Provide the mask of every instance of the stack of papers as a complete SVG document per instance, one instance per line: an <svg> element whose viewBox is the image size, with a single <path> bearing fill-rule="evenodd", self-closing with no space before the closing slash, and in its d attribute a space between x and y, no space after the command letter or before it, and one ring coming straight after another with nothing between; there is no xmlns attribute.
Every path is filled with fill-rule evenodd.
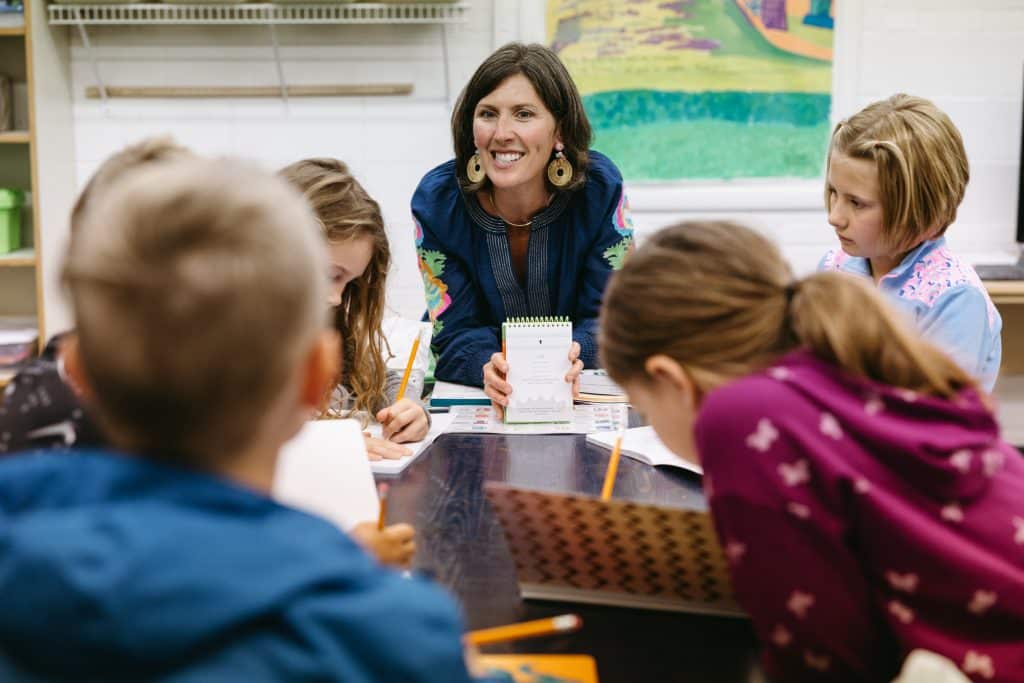
<svg viewBox="0 0 1024 683"><path fill-rule="evenodd" d="M580 378L580 394L575 400L580 403L629 403L624 390L611 379L604 370L598 369L582 370Z"/></svg>
<svg viewBox="0 0 1024 683"><path fill-rule="evenodd" d="M0 318L0 380L6 381L12 378L22 366L31 358L35 356L38 349L38 332L35 319L27 318Z"/></svg>
<svg viewBox="0 0 1024 683"><path fill-rule="evenodd" d="M489 406L491 403L490 399L481 388L441 381L437 381L430 396L429 408L447 408L460 405L470 405Z"/></svg>
<svg viewBox="0 0 1024 683"><path fill-rule="evenodd" d="M625 405L577 405L573 408L571 421L567 422L508 424L497 418L495 411L492 407L472 406L454 406L450 412L451 422L446 431L456 433L521 435L564 434L586 434L594 432L607 432L618 433L628 424L628 413Z"/></svg>

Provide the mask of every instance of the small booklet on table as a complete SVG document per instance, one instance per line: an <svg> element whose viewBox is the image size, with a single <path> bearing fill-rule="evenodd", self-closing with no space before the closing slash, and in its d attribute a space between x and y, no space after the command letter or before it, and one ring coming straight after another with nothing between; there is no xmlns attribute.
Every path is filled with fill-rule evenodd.
<svg viewBox="0 0 1024 683"><path fill-rule="evenodd" d="M699 464L681 458L667 448L659 438L651 426L626 429L623 433L623 439L620 452L622 456L626 456L653 466L667 466L682 469L699 474L704 474ZM589 433L586 438L587 442L609 450L613 449L618 434L609 432Z"/></svg>
<svg viewBox="0 0 1024 683"><path fill-rule="evenodd" d="M573 418L572 386L564 380L571 367L569 353L572 343L572 322L566 318L558 317L514 318L502 324L502 345L509 367L507 380L513 389L504 412L504 421L509 424L571 422Z"/></svg>
<svg viewBox="0 0 1024 683"><path fill-rule="evenodd" d="M430 395L429 408L447 408L462 405L474 405L489 406L491 401L481 388L442 381L436 381Z"/></svg>

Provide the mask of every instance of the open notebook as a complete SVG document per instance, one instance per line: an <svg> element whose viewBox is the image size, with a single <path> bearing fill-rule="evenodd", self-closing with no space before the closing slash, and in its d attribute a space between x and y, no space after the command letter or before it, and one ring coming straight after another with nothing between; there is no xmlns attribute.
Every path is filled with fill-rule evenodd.
<svg viewBox="0 0 1024 683"><path fill-rule="evenodd" d="M520 489L489 481L484 485L488 501L502 524L507 544L515 563L522 598L590 603L661 610L744 616L733 597L726 560L715 535L710 515L702 510L672 508L617 499L605 501L593 496Z"/></svg>
<svg viewBox="0 0 1024 683"><path fill-rule="evenodd" d="M299 433L284 445L280 452L272 489L273 498L284 504L324 518L346 531L357 523L376 520L379 513L379 502L359 423L355 419L341 420L319 420L307 422Z"/></svg>
<svg viewBox="0 0 1024 683"><path fill-rule="evenodd" d="M681 458L668 449L659 438L651 426L626 429L623 433L623 442L620 454L638 460L652 466L667 466L677 468L703 475L702 468L698 464ZM619 433L607 432L599 432L586 435L587 442L609 450L613 449Z"/></svg>
<svg viewBox="0 0 1024 683"><path fill-rule="evenodd" d="M452 413L431 414L432 421L430 429L424 439L420 441L401 444L413 450L411 454L398 459L383 459L369 462L373 474L385 479L397 476L416 460L429 445L449 427L454 416ZM374 421L366 430L373 436L380 437L382 432L382 426Z"/></svg>

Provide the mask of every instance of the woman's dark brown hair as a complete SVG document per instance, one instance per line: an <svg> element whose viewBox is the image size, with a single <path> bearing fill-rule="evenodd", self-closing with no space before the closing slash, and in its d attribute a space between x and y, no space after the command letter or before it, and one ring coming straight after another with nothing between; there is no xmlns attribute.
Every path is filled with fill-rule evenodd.
<svg viewBox="0 0 1024 683"><path fill-rule="evenodd" d="M538 96L555 119L556 127L564 145L563 153L573 167L573 179L563 187L555 187L545 180L551 192L566 192L578 189L585 183L589 160L588 151L592 138L592 131L576 86L565 66L554 52L540 44L509 43L495 51L478 68L459 96L452 115L451 124L457 177L464 192L475 193L488 186L489 181L486 177L478 183L471 183L466 175L466 166L476 150L473 137L473 120L477 104L509 77L521 74L529 80Z"/></svg>

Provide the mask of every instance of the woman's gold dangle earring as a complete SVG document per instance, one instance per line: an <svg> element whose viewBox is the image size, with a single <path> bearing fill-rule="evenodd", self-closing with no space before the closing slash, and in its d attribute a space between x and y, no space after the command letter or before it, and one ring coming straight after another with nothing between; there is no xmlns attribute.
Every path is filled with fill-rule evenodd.
<svg viewBox="0 0 1024 683"><path fill-rule="evenodd" d="M573 176L573 168L571 164L565 157L563 152L564 146L562 143L557 143L555 147L555 158L550 161L547 168L547 176L552 185L559 187L564 187L570 182Z"/></svg>
<svg viewBox="0 0 1024 683"><path fill-rule="evenodd" d="M478 151L475 151L474 155L471 156L468 162L466 171L468 180L472 183L477 183L483 180L485 176L485 172L483 169L480 155Z"/></svg>

